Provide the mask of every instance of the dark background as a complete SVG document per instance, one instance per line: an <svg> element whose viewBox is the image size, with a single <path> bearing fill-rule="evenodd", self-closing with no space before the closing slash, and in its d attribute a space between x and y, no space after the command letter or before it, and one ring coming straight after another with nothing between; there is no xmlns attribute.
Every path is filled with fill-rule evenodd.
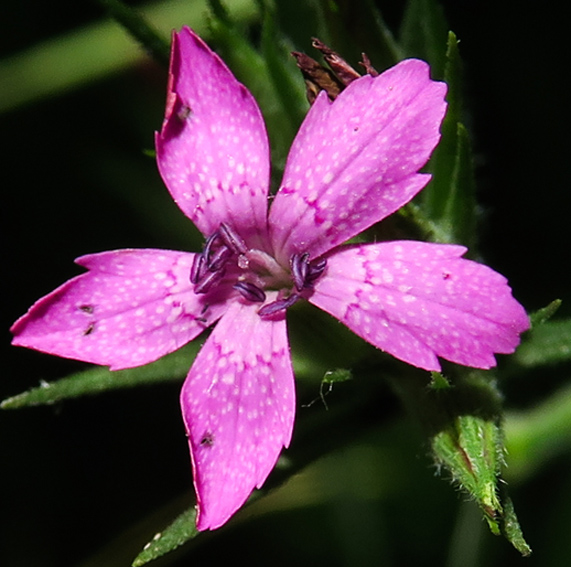
<svg viewBox="0 0 571 567"><path fill-rule="evenodd" d="M175 210L152 162L142 151L153 147L153 131L161 125L167 71L153 61L90 86L0 115L3 254L2 361L1 399L84 367L80 364L10 347L9 326L32 302L78 272L71 261L80 254L124 247L182 248L189 240L182 217ZM11 566L126 565L150 536L191 500L180 503L176 498L190 490L190 467L178 410L178 385L174 384L69 402L63 405L0 413L1 497L0 564ZM461 41L482 211L481 248L489 264L509 277L515 296L531 311L557 298L569 299L571 272L569 268L570 145L567 81L569 48L566 18L547 2L532 10L512 9L513 2L444 2L449 24ZM398 498L377 500L371 508L370 540L365 532L352 533L352 523L332 519L328 505L319 504L300 511L292 510L226 530L221 540L205 538L192 557L177 559L179 565L212 565L220 562L217 540L232 552L234 565L355 565L446 565L455 515L462 499L444 482L433 478L419 440L400 423L397 434L416 443L404 448L400 458L412 486L401 487ZM569 456L560 458L513 492L519 515L535 555L525 561L504 542L483 531L482 565L562 565L571 554ZM68 0L30 1L0 5L0 57L9 55L103 16L95 3ZM508 407L531 405L535 396L553 389L567 377L550 371L538 382L512 380L503 386ZM390 22L398 22L401 7L381 2ZM181 221L175 226L149 214L156 207ZM111 548L111 560L96 554L120 533L125 538ZM135 191L147 205L137 211L127 195ZM172 500L174 505L155 517L154 511ZM358 554L358 546L369 547L370 553ZM570 315L569 303L564 303L561 313ZM296 21L284 21L283 28L295 27ZM140 531L134 526L147 517Z"/></svg>

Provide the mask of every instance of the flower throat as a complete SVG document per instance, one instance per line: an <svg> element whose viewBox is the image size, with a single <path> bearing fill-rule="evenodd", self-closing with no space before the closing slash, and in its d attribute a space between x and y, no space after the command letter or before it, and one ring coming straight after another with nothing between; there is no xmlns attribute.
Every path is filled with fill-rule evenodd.
<svg viewBox="0 0 571 567"><path fill-rule="evenodd" d="M196 294L205 294L217 287L226 276L235 280L233 287L247 300L254 303L264 303L266 299L265 289L282 291L279 299L261 307L258 313L262 318L267 318L288 308L303 297L303 292L311 290L315 281L324 273L327 263L325 258L310 260L309 252L292 254L289 261L289 270L285 269L269 253L256 249L249 249L243 239L227 223L221 223L219 227L206 241L201 253L195 255L189 276Z"/></svg>

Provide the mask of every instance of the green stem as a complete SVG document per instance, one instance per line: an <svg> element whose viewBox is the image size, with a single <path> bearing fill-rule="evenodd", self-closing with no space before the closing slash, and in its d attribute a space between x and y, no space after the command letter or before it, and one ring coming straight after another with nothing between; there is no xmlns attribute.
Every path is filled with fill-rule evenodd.
<svg viewBox="0 0 571 567"><path fill-rule="evenodd" d="M145 49L151 56L164 65L168 65L170 50L169 42L134 9L126 5L121 0L98 0L99 3L108 11L109 15L124 27Z"/></svg>
<svg viewBox="0 0 571 567"><path fill-rule="evenodd" d="M507 413L504 426L506 441L506 446L509 457L509 467L505 472L509 481L522 481L529 477L533 472L555 456L571 449L571 385L568 385L554 394L540 405L528 411Z"/></svg>
<svg viewBox="0 0 571 567"><path fill-rule="evenodd" d="M0 61L0 113L15 109L52 96L56 96L126 69L145 60L145 53L113 20L105 20L91 24L33 46L26 50ZM172 29L188 25L205 38L209 37L207 0L184 1L180 0L166 0L141 6L141 13L164 37L168 37ZM260 17L253 0L233 0L230 7L232 20L246 24Z"/></svg>

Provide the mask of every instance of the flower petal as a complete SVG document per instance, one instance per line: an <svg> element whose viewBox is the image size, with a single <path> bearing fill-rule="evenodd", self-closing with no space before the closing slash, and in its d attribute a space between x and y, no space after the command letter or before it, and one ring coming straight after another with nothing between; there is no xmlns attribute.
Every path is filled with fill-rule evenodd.
<svg viewBox="0 0 571 567"><path fill-rule="evenodd" d="M255 487L260 487L276 463L282 447L289 444L294 420L295 402L293 374L287 338L285 319L265 320L258 316L256 307L237 300L219 322L198 355L184 384L181 395L181 403L189 440L199 512L197 526L199 530L214 529L222 525L244 502Z"/></svg>
<svg viewBox="0 0 571 567"><path fill-rule="evenodd" d="M513 297L505 278L486 266L460 257L467 251L463 246L443 245L410 241L397 241L345 248L329 256L326 274L316 283L311 302L336 317L364 339L404 361L427 370L440 370L438 356L457 363L478 368L489 368L496 365L493 353L512 353L519 343L519 335L529 328L529 320L523 308Z"/></svg>
<svg viewBox="0 0 571 567"><path fill-rule="evenodd" d="M11 330L15 336L12 344L28 347L48 353L102 365L108 365L114 370L138 366L151 362L183 346L220 317L227 307L224 302L208 304L209 297L194 293L188 277L194 254L163 250L134 250L124 249L79 257L76 262L90 270L70 280L34 304L27 313L14 324Z"/></svg>
<svg viewBox="0 0 571 567"><path fill-rule="evenodd" d="M269 151L266 131L260 111L250 92L238 82L223 62L193 31L186 27L173 37L166 115L161 132L156 137L157 158L159 170L174 200L205 236L209 236L224 222L230 224L251 247L258 244L258 238L265 237L267 213L267 193L269 185Z"/></svg>
<svg viewBox="0 0 571 567"><path fill-rule="evenodd" d="M445 102L446 84L430 81L428 64L418 60L406 60L375 78L367 75L352 82L332 104L323 92L311 108L291 148L282 185L270 210L270 230L275 252L281 261L287 261L293 253L309 252L313 258L344 242L400 208L425 186L430 176L416 173L426 162L440 138L439 128L447 107Z"/></svg>

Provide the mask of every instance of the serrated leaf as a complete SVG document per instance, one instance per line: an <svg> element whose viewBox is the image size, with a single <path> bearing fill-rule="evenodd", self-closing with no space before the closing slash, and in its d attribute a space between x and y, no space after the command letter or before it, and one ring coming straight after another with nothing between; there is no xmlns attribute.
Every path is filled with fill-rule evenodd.
<svg viewBox="0 0 571 567"><path fill-rule="evenodd" d="M536 326L527 334L525 339L519 347L514 356L513 360L525 367L532 367L545 364L554 364L571 360L571 319L554 321L548 321L538 326Z"/></svg>
<svg viewBox="0 0 571 567"><path fill-rule="evenodd" d="M529 556L532 551L530 547L525 540L511 500L508 496L503 500L504 514L501 526L502 533L511 544L525 557Z"/></svg>
<svg viewBox="0 0 571 567"><path fill-rule="evenodd" d="M510 533L508 538L519 550L523 549L521 530L518 537L515 514L507 516L504 506L507 496L502 487L501 473L505 462L504 438L502 429L501 396L490 372L450 367L457 374L452 382L454 387L439 389L427 388L425 378L412 376L392 380L396 392L401 396L415 416L419 418L429 441L435 463L449 474L454 482L476 501L482 511L492 533L499 535L505 533L507 520Z"/></svg>
<svg viewBox="0 0 571 567"><path fill-rule="evenodd" d="M156 534L150 542L145 546L143 550L135 559L132 564L133 567L139 567L172 551L199 534L195 526L196 516L196 509L193 507L183 512L164 530Z"/></svg>
<svg viewBox="0 0 571 567"><path fill-rule="evenodd" d="M431 373L431 378L430 387L435 390L442 390L447 389L452 387L449 381L444 377L442 373L433 371Z"/></svg>
<svg viewBox="0 0 571 567"><path fill-rule="evenodd" d="M503 508L497 493L497 484L503 457L502 433L498 425L493 421L469 415L460 415L447 427L432 437L431 444L432 450L437 463L444 466L451 473L453 480L468 492L477 502L483 511L492 532L497 535L501 532L499 521L503 514Z"/></svg>
<svg viewBox="0 0 571 567"><path fill-rule="evenodd" d="M181 380L186 376L200 346L200 342L195 341L173 353L164 357L153 363L141 367L123 370L111 371L105 367L97 367L71 375L52 383L44 382L39 386L3 401L0 407L4 409L16 409L29 406L50 405L68 399L99 394L108 391L164 382Z"/></svg>

